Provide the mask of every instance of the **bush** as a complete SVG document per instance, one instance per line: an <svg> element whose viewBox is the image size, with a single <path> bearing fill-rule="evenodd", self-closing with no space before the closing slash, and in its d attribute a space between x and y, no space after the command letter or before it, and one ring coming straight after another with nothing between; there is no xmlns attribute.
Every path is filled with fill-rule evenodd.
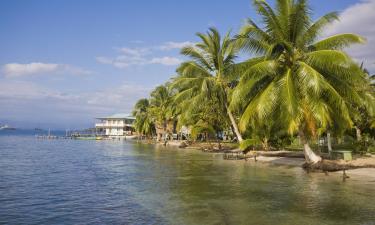
<svg viewBox="0 0 375 225"><path fill-rule="evenodd" d="M244 151L248 151L255 147L259 146L262 143L258 140L254 139L246 139L241 142L239 148L240 146L240 149Z"/></svg>
<svg viewBox="0 0 375 225"><path fill-rule="evenodd" d="M299 140L293 137L288 135L289 136L283 136L272 139L269 142L272 147L279 149L284 148L288 146L293 145L291 144L295 142L297 143L298 141Z"/></svg>
<svg viewBox="0 0 375 225"><path fill-rule="evenodd" d="M366 135L364 135L361 141L355 141L354 144L353 152L358 154L375 153L375 140L371 138Z"/></svg>

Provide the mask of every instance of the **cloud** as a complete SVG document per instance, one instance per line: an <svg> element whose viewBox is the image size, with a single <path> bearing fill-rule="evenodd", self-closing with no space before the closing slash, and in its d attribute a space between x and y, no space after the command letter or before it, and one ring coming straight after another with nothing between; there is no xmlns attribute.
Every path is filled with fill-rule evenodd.
<svg viewBox="0 0 375 225"><path fill-rule="evenodd" d="M3 74L7 77L17 77L38 74L48 74L52 73L65 72L77 75L85 74L89 74L92 72L87 70L69 65L63 64L46 63L38 62L34 62L30 63L23 64L19 63L11 63L3 65L2 70Z"/></svg>
<svg viewBox="0 0 375 225"><path fill-rule="evenodd" d="M90 105L99 106L103 106L115 109L121 107L126 107L126 111L130 112L135 103L136 100L147 97L149 93L152 89L152 87L148 87L129 83L124 83L119 86L106 89L100 90L90 93L84 94L86 98L86 103Z"/></svg>
<svg viewBox="0 0 375 225"><path fill-rule="evenodd" d="M160 58L154 58L150 60L151 65L152 64L156 64L169 65L169 66L173 65L177 65L181 63L183 61L179 59L174 57L162 57Z"/></svg>
<svg viewBox="0 0 375 225"><path fill-rule="evenodd" d="M124 48L119 48L115 49L119 52L119 55L112 57L105 57L101 56L96 58L97 62L104 64L112 65L118 68L126 68L130 66L137 65L143 65L158 64L168 66L178 65L182 61L178 58L169 56L155 57L151 57L154 52L152 49L157 49L155 48L136 48L122 47Z"/></svg>
<svg viewBox="0 0 375 225"><path fill-rule="evenodd" d="M125 68L134 65L143 65L147 64L147 59L142 56L121 55L120 55L113 58L109 57L97 57L96 59L99 63L112 65L118 68Z"/></svg>
<svg viewBox="0 0 375 225"><path fill-rule="evenodd" d="M147 97L152 87L143 86L126 82L119 85L91 91L77 93L73 92L68 93L49 88L33 82L4 79L0 80L0 105L2 105L2 110L0 110L0 118L15 121L23 121L34 124L32 126L36 127L43 123L56 124L63 129L77 127L79 128L93 126L95 117L118 112L130 113L136 101L141 98Z"/></svg>
<svg viewBox="0 0 375 225"><path fill-rule="evenodd" d="M364 0L351 6L346 9L340 14L340 21L336 22L331 25L327 27L324 36L328 36L337 34L342 33L355 33L361 35L367 39L367 44L363 45L356 45L349 48L347 50L348 53L359 62L364 62L366 68L370 70L371 72L375 72L375 52L373 46L375 46L375 28L374 23L375 19L375 15L374 11L375 7L375 0Z"/></svg>
<svg viewBox="0 0 375 225"><path fill-rule="evenodd" d="M186 42L167 42L160 46L159 47L160 50L165 50L180 49L187 46L193 46L195 43L188 41L184 41Z"/></svg>
<svg viewBox="0 0 375 225"><path fill-rule="evenodd" d="M195 43L188 41L180 42L176 42L170 41L162 44L149 47L139 47L133 48L129 47L115 48L119 55L112 57L108 57L102 56L96 57L96 61L102 64L106 64L111 65L118 68L126 68L135 65L143 65L158 64L168 66L172 66L180 64L182 60L176 57L169 56L165 56L161 55L161 52L182 48L188 46L194 45ZM159 56L155 56L156 53Z"/></svg>
<svg viewBox="0 0 375 225"><path fill-rule="evenodd" d="M127 55L136 57L140 57L146 55L150 53L150 49L148 48L134 48L122 47L124 48L120 48L119 51L124 54Z"/></svg>
<svg viewBox="0 0 375 225"><path fill-rule="evenodd" d="M49 98L58 101L65 101L71 103L78 101L80 105L85 106L91 105L92 106L112 109L110 108L117 109L126 106L127 110L131 110L133 104L137 99L147 97L153 87L149 87L130 83L123 83L118 86L110 87L103 89L89 92L73 93L67 93L45 87L33 82L12 80L0 80L0 98L5 99L3 98L11 99L9 98L24 99L30 101L44 102L40 100ZM67 107L69 107L68 103Z"/></svg>
<svg viewBox="0 0 375 225"><path fill-rule="evenodd" d="M10 77L14 76L18 76L34 74L41 73L46 73L53 72L57 70L59 66L58 64L51 64L36 62L34 63L25 64L15 63L5 64L3 67L3 71L5 75Z"/></svg>

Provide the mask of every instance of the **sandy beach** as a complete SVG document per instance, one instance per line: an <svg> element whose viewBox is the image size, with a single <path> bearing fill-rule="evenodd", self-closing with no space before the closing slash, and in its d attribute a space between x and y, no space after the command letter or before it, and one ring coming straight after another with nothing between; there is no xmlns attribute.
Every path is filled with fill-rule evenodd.
<svg viewBox="0 0 375 225"><path fill-rule="evenodd" d="M268 163L272 165L285 166L302 167L305 161L303 158L274 157L257 156L257 162L264 163ZM354 169L346 170L346 175L350 178L375 181L375 168L356 168L358 169ZM375 157L372 157L368 158L362 158L354 160L350 162L346 162L342 160L341 163L346 163L354 165L373 165L375 161ZM336 171L338 172L329 172L329 174L333 174L338 176L342 176L344 172L340 171ZM249 159L248 162L253 163L254 163L254 159Z"/></svg>

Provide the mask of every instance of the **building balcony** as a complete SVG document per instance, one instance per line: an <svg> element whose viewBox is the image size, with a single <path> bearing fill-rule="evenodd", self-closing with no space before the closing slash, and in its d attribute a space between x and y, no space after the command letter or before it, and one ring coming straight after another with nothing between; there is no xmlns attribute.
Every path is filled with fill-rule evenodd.
<svg viewBox="0 0 375 225"><path fill-rule="evenodd" d="M120 128L129 127L133 127L133 124L129 124L121 123L117 124L107 123L96 123L95 126L97 128Z"/></svg>

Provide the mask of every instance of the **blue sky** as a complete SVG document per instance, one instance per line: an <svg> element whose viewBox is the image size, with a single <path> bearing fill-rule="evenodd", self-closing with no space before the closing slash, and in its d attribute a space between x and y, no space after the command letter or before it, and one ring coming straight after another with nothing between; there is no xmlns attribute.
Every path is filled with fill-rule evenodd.
<svg viewBox="0 0 375 225"><path fill-rule="evenodd" d="M37 0L24 1L18 0L1 0L0 7L0 123L7 123L19 127L51 127L65 129L93 126L94 117L120 112L130 112L136 100L147 95L152 88L167 81L173 75L177 65L184 58L178 54L180 47L197 41L195 32L204 32L211 26L217 27L222 33L231 29L234 34L248 17L257 18L249 0L223 1L169 1L165 0L153 1L140 0L136 1L101 1L67 0L63 1ZM357 32L367 37L370 43L365 47L359 47L347 50L358 60L368 60L367 65L372 70L375 57L370 49L375 41L373 21L375 17L371 15L375 8L375 1L333 0L312 0L311 4L315 18L331 11L340 11L342 15L342 23L333 25L327 32L327 36L338 32Z"/></svg>

